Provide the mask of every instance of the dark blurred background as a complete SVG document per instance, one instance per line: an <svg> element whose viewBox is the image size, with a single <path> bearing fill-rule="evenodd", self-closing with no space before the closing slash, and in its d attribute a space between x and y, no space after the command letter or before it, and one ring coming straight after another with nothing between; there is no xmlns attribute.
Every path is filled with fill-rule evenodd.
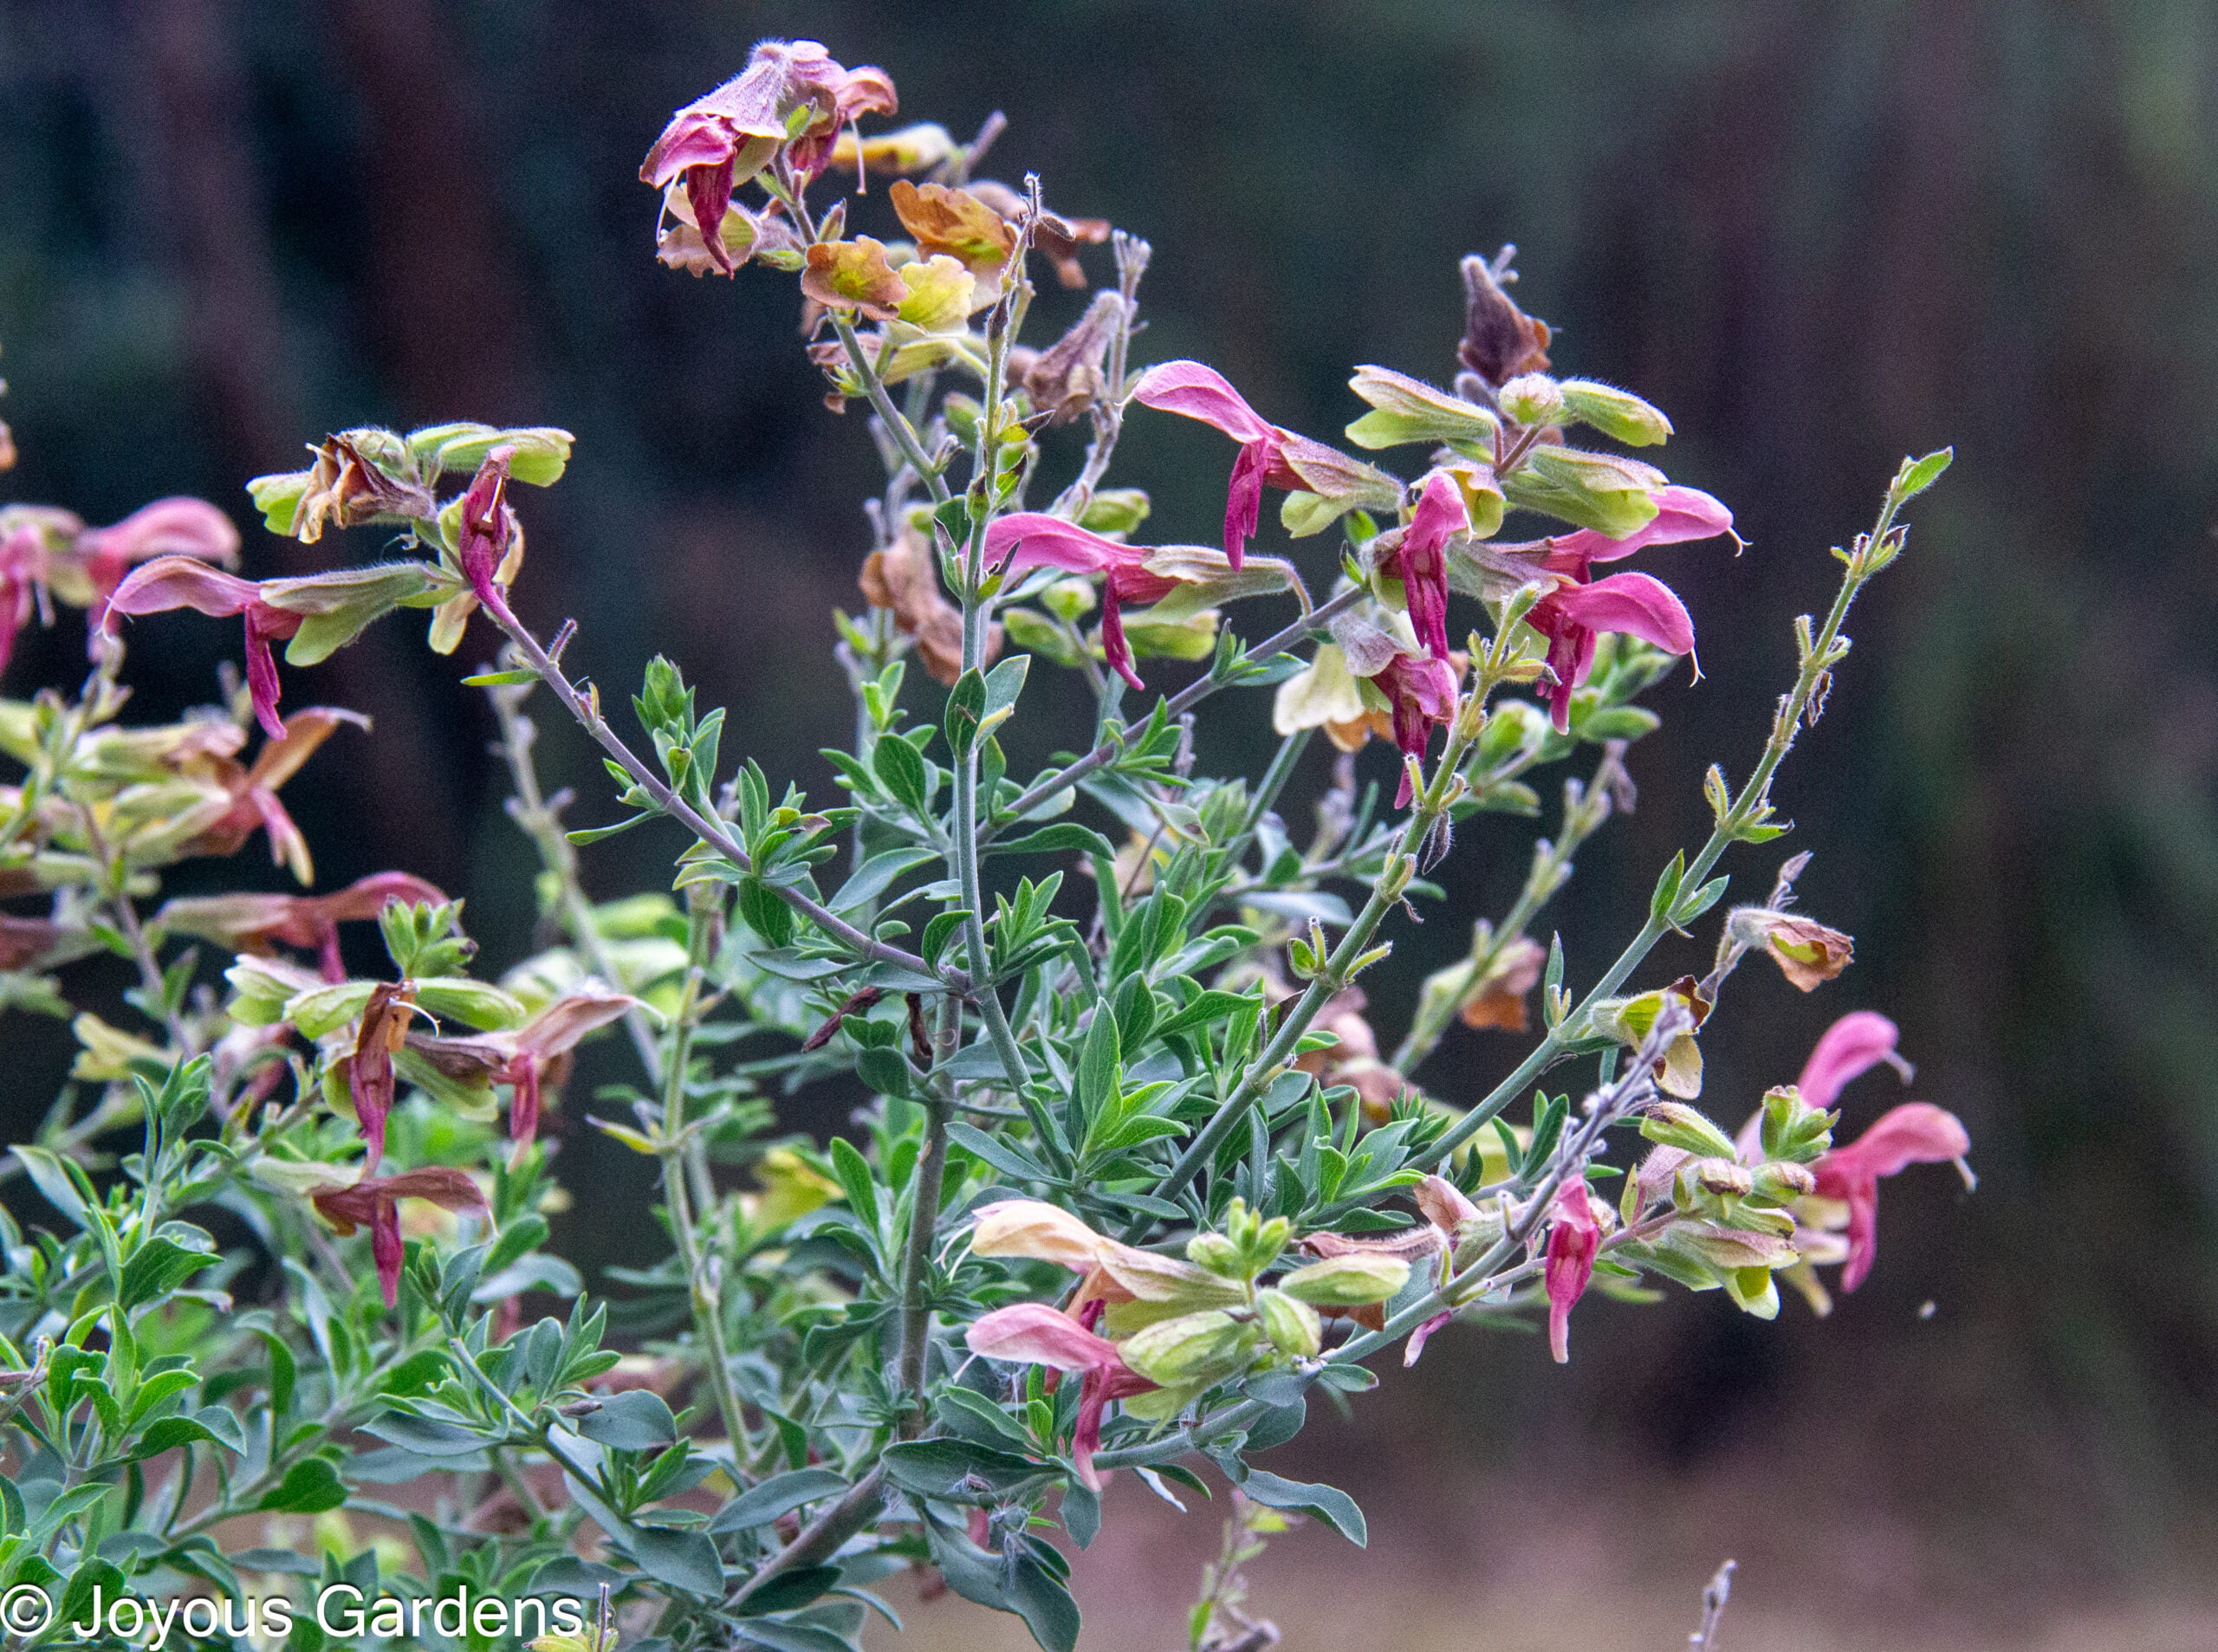
<svg viewBox="0 0 2218 1652"><path fill-rule="evenodd" d="M111 521L153 495L195 492L234 509L256 575L373 557L372 535L301 547L263 534L239 487L333 427L467 418L565 425L580 438L569 476L521 500L532 548L518 606L542 626L580 616L579 662L616 690L662 648L734 715L726 748L829 794L819 748L849 732L828 609L853 609L875 461L859 418L827 412L781 277L695 282L653 262L654 197L633 174L668 111L734 72L757 36L804 35L896 76L904 116L968 133L997 107L1011 120L986 172L1040 172L1052 206L1107 217L1155 243L1142 357L1204 356L1272 418L1329 439L1359 411L1345 376L1367 360L1443 380L1460 327L1457 255L1518 243L1522 302L1560 327L1557 368L1633 386L1676 420L1669 470L1731 502L1751 550L1693 546L1650 555L1696 617L1704 680L1657 691L1666 729L1635 749L1641 807L1591 847L1558 911L1575 981L1637 923L1657 867L1706 829L1701 766L1744 774L1791 664L1788 623L1832 588L1829 547L1863 526L1901 456L1953 442L1956 467L1917 509L1910 553L1860 606L1832 706L1780 783L1809 911L1858 936L1856 967L1813 998L1746 976L1706 1045L1719 1116L1791 1076L1827 1020L1854 1006L1895 1015L1925 1097L1966 1118L1982 1185L1969 1201L1937 1169L1889 1186L1878 1271L1828 1322L1750 1323L1715 1297L1583 1311L1567 1370L1525 1338L1444 1338L1418 1370L1287 1455L1357 1486L1392 1541L1366 1584L1326 1533L1289 1539L1288 1600L1461 1602L1505 1646L1651 1583L1676 1602L1731 1548L1769 1645L1864 1646L1865 1632L2059 1645L2208 1645L2207 1545L2218 1436L2218 10L2205 4L1884 0L1762 3L750 4L692 0L0 0L0 338L22 463L6 492ZM374 738L340 736L289 791L328 885L397 865L463 894L492 962L529 949L532 857L504 820L486 709L454 679L491 646L482 629L445 662L392 622L288 690L373 713ZM1466 832L1448 907L1399 931L1372 995L1386 1027L1523 875L1521 833L1485 824ZM1190 425L1136 419L1119 468L1154 491L1162 536L1210 540L1230 447ZM571 1254L638 1261L654 1242L636 1162L571 1134ZM208 697L226 629L180 618L133 658L146 716ZM1196 1516L1099 1575L1171 1574L1105 1598L1161 1619L1213 1539ZM56 1030L17 1016L6 1026L10 1135L44 1111L68 1056ZM1474 1098L1515 1058L1511 1040L1456 1030L1423 1076L1449 1101ZM639 888L674 845L643 832L588 852L593 893ZM1205 755L1241 761L1268 736L1260 695L1207 729ZM548 765L606 819L600 771L566 729L548 729ZM68 627L19 648L10 693L72 669ZM1896 1098L1884 1073L1850 1092L1852 1129ZM1735 894L1760 894L1778 851L1741 852ZM1474 1644L1468 1629L1407 1620L1411 1644ZM1079 695L1034 752L1081 738ZM267 877L256 849L218 874Z"/></svg>

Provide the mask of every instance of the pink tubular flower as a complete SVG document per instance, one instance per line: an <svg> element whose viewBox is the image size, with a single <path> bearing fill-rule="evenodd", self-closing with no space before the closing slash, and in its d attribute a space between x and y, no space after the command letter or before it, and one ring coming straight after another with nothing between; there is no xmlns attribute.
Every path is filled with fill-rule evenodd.
<svg viewBox="0 0 2218 1652"><path fill-rule="evenodd" d="M108 599L101 628L112 633L116 618L187 608L213 617L243 616L249 683L256 716L270 740L282 740L286 729L277 713L280 684L271 644L293 637L305 617L263 602L257 583L224 572L191 556L172 554L156 557L124 579Z"/></svg>
<svg viewBox="0 0 2218 1652"><path fill-rule="evenodd" d="M1448 593L1445 548L1451 535L1469 527L1462 495L1453 478L1437 471L1427 479L1411 520L1385 560L1383 570L1403 582L1409 616L1418 641L1436 660L1446 661L1450 654L1445 625Z"/></svg>
<svg viewBox="0 0 2218 1652"><path fill-rule="evenodd" d="M1733 516L1730 509L1715 497L1698 489L1675 485L1658 489L1653 496L1658 508L1657 515L1633 534L1615 540L1590 528L1545 540L1547 568L1584 583L1588 580L1591 563L1619 560L1649 546L1702 540L1732 533Z"/></svg>
<svg viewBox="0 0 2218 1652"><path fill-rule="evenodd" d="M1527 622L1550 641L1547 662L1556 680L1545 690L1557 730L1566 730L1572 694L1591 671L1599 632L1628 633L1677 655L1693 652L1694 635L1690 617L1674 593L1651 576L1628 572L1584 584L1565 584L1541 599L1527 615Z"/></svg>
<svg viewBox="0 0 2218 1652"><path fill-rule="evenodd" d="M315 1208L343 1236L351 1235L360 1225L370 1227L373 1257L386 1305L390 1309L397 1305L398 1284L404 1256L397 1202L403 1198L424 1198L453 1212L485 1212L489 1208L482 1192L466 1172L448 1167L431 1167L386 1177L366 1176L351 1185L320 1190L310 1196Z"/></svg>
<svg viewBox="0 0 2218 1652"><path fill-rule="evenodd" d="M1105 573L1101 629L1104 654L1111 665L1136 690L1144 690L1121 624L1121 604L1127 601L1151 603L1160 599L1177 586L1178 580L1150 572L1144 565L1149 550L1109 540L1060 518L1028 511L1002 517L988 527L985 547L989 566L1013 572L1048 566L1079 573Z"/></svg>
<svg viewBox="0 0 2218 1652"><path fill-rule="evenodd" d="M1430 654L1415 657L1397 653L1372 681L1391 703L1395 741L1404 757L1424 758L1433 727L1445 724L1456 715L1458 696L1456 672L1451 664ZM1395 807L1406 807L1413 794L1409 770L1405 763Z"/></svg>
<svg viewBox="0 0 2218 1652"><path fill-rule="evenodd" d="M34 609L34 593L44 548L42 536L33 528L24 527L0 540L0 671L3 671L10 661L17 632L30 618Z"/></svg>
<svg viewBox="0 0 2218 1652"><path fill-rule="evenodd" d="M172 496L147 504L110 527L88 530L79 536L75 549L85 558L86 572L98 594L105 596L114 590L130 567L161 556L179 555L231 567L236 561L240 539L234 523L214 505L191 496Z"/></svg>
<svg viewBox="0 0 2218 1652"><path fill-rule="evenodd" d="M1963 1161L1970 1148L1968 1132L1954 1114L1930 1104L1913 1102L1897 1105L1881 1117L1856 1143L1826 1152L1811 1166L1819 1197L1846 1202L1850 1211L1847 1229L1848 1254L1839 1283L1844 1292L1856 1290L1868 1275L1875 1260L1878 1182L1913 1163L1955 1162L1969 1185L1973 1176Z"/></svg>
<svg viewBox="0 0 2218 1652"><path fill-rule="evenodd" d="M1072 1454L1081 1481L1098 1492L1101 1479L1093 1464L1093 1455L1099 1448L1102 1418L1107 1403L1151 1391L1158 1385L1127 1368L1115 1344L1085 1329L1046 1304L1025 1302L982 1316L966 1332L966 1343L974 1353L996 1360L1044 1365L1054 1370L1084 1372Z"/></svg>
<svg viewBox="0 0 2218 1652"><path fill-rule="evenodd" d="M1548 1325L1551 1351L1557 1363L1568 1363L1568 1316L1592 1279L1599 1247L1601 1229L1583 1178L1568 1180L1557 1193L1547 1238L1544 1269L1544 1288L1549 1302Z"/></svg>
<svg viewBox="0 0 2218 1652"><path fill-rule="evenodd" d="M783 146L796 173L811 178L829 162L839 133L863 112L893 113L898 105L892 81L877 68L846 70L819 42L766 41L757 44L742 74L677 111L643 161L639 179L661 190L682 177L702 241L719 268L729 275L736 268L721 235L723 220L735 189L761 171ZM806 105L811 112L796 130L790 119Z"/></svg>
<svg viewBox="0 0 2218 1652"><path fill-rule="evenodd" d="M447 899L442 891L422 878L399 871L369 875L346 888L320 897L256 893L181 898L167 902L157 914L157 922L168 932L193 935L241 951L263 955L276 942L316 951L324 978L335 983L347 979L338 946L338 923L376 918L392 900L439 904Z"/></svg>
<svg viewBox="0 0 2218 1652"><path fill-rule="evenodd" d="M1259 527L1261 494L1266 486L1288 490L1311 490L1313 484L1298 468L1300 463L1326 461L1345 466L1348 461L1334 450L1263 420L1221 373L1202 363L1175 360L1150 368L1136 385L1132 397L1145 405L1207 423L1242 444L1229 482L1224 528L1224 549L1234 569L1241 568L1245 544Z"/></svg>
<svg viewBox="0 0 2218 1652"><path fill-rule="evenodd" d="M1886 1016L1870 1011L1856 1011L1839 1018L1826 1030L1814 1047L1800 1076L1797 1085L1803 1100L1813 1108L1830 1109L1845 1085L1882 1062L1892 1064L1908 1079L1914 1073L1897 1052L1897 1028Z"/></svg>

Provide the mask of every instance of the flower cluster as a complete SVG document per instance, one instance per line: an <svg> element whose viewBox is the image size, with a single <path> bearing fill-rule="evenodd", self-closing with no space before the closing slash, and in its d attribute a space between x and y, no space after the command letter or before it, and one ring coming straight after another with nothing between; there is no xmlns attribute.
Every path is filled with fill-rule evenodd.
<svg viewBox="0 0 2218 1652"><path fill-rule="evenodd" d="M330 433L302 469L248 484L266 528L331 557L322 573L253 579L226 516L199 501L165 500L104 529L46 506L0 505L0 667L20 627L82 608L93 671L80 690L0 700L0 1009L68 1018L79 1048L63 1105L9 1156L62 1224L34 1241L0 1215L0 1450L71 1480L0 1546L0 1590L69 1574L70 1591L237 1584L208 1533L228 1520L339 1511L364 1487L419 1479L406 1506L457 1508L376 1563L601 1600L586 1646L856 1646L872 1582L917 1567L1067 1652L1080 1629L1053 1524L1085 1545L1116 1467L1169 1498L1207 1464L1259 1507L1303 1510L1361 1540L1353 1500L1251 1461L1302 1427L1312 1390L1357 1393L1390 1349L1411 1363L1449 1325L1534 1322L1563 1361L1579 1304L1668 1281L1770 1317L1786 1281L1822 1312L1873 1272L1880 1182L1970 1150L1952 1113L1912 1101L1835 1146L1845 1086L1896 1053L1892 1022L1854 1010L1733 1137L1702 1112L1703 1055L1760 955L1804 993L1841 979L1854 942L1794 907L1797 855L1760 900L1723 904L1748 850L1781 836L1769 787L1843 663L1851 603L1905 547L1904 508L1946 468L1942 451L1899 470L1824 620L1797 624L1795 673L1744 781L1703 775L1709 833L1667 865L1630 943L1541 944L1543 915L1592 838L1634 805L1654 690L1696 647L1686 605L1631 555L1733 534L1728 509L1641 459L1672 427L1644 399L1553 369L1554 334L1513 299L1509 254L1463 261L1460 339L1446 305L1435 378L1365 364L1338 445L1273 422L1205 362L1135 363L1147 244L977 173L1001 120L963 143L936 123L865 131L898 107L892 79L809 42L764 42L728 81L678 111L645 154L657 256L679 270L786 281L831 411L865 418L885 468L857 554L863 612L833 616L854 729L829 803L765 775L734 721L658 657L625 712L515 612L532 496L564 473L567 432L470 424ZM516 826L536 859L541 949L495 979L479 972L457 900L400 869L328 890L281 792L327 743L370 737L351 711L282 708L282 683L400 608L427 610L436 652L478 638ZM652 1166L666 1261L619 1275L630 1357L604 1346L611 1311L547 1242L574 1053L598 1034L628 1064L591 1125ZM1393 1004L1363 981L1474 812L1538 818L1547 773L1563 798L1510 907L1472 920L1469 954L1428 979L1398 1041ZM1235 443L1223 504L1184 543L1119 466L1127 418L1194 420ZM241 622L244 657L214 705L165 725L123 722L126 652L163 646L175 610ZM614 781L587 826L540 783L533 713L574 720ZM1196 709L1266 687L1279 744L1258 774L1212 773ZM654 820L685 840L651 891L597 900L593 843ZM1028 769L1011 728L1057 693L1082 702L1093 743ZM237 855L258 832L298 888L164 881L172 866ZM827 1080L856 1111L829 1144L779 1127L788 1096ZM1716 962L1702 977L1645 975L1662 937L1715 927ZM1337 752L1307 832L1280 813L1320 729ZM269 1265L248 1271L191 1216L211 1205L239 1217ZM1060 288L1087 288L1051 336L1025 337ZM1357 766L1373 736L1392 744L1394 787ZM133 973L119 1012L96 971L113 957Z"/></svg>

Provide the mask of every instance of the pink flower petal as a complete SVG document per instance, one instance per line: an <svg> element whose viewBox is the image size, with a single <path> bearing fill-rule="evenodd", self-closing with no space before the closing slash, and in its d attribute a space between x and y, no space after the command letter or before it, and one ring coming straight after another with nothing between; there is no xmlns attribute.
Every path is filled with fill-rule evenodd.
<svg viewBox="0 0 2218 1652"><path fill-rule="evenodd" d="M1547 1239L1544 1272L1544 1288L1549 1302L1548 1324L1551 1351L1558 1363L1568 1362L1568 1316L1591 1280L1599 1248L1600 1231L1583 1178L1567 1182L1558 1193Z"/></svg>
<svg viewBox="0 0 2218 1652"><path fill-rule="evenodd" d="M973 1352L992 1359L1041 1364L1061 1370L1087 1370L1123 1362L1114 1344L1080 1327L1066 1316L1044 1304L1026 1302L989 1313L972 1324L966 1332L966 1343Z"/></svg>
<svg viewBox="0 0 2218 1652"><path fill-rule="evenodd" d="M1547 564L1552 571L1566 573L1583 580L1589 563L1620 560L1651 545L1698 541L1731 533L1733 520L1732 511L1715 497L1698 489L1674 485L1660 489L1652 496L1658 507L1657 516L1632 534L1616 540L1591 528L1550 538Z"/></svg>
<svg viewBox="0 0 2218 1652"><path fill-rule="evenodd" d="M1822 1110L1832 1108L1845 1085L1896 1053L1897 1037L1896 1023L1874 1011L1855 1011L1839 1019L1823 1034L1803 1067L1797 1084L1803 1100L1810 1106Z"/></svg>
<svg viewBox="0 0 2218 1652"><path fill-rule="evenodd" d="M1172 360L1148 369L1135 387L1132 398L1145 405L1207 423L1244 444L1270 441L1275 429L1260 417L1222 375L1203 364L1190 360Z"/></svg>

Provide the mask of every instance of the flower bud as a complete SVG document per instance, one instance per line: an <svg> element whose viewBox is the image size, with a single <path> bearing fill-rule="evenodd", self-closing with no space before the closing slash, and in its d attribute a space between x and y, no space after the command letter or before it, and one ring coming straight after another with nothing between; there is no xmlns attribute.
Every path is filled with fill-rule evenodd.
<svg viewBox="0 0 2218 1652"><path fill-rule="evenodd" d="M1657 1102L1650 1107L1641 1121L1641 1135L1653 1142L1683 1150L1696 1156L1734 1162L1738 1155L1730 1137L1698 1110L1676 1102Z"/></svg>
<svg viewBox="0 0 2218 1652"><path fill-rule="evenodd" d="M1542 373L1534 373L1514 377L1501 386L1497 398L1506 416L1525 426L1540 426L1556 424L1563 418L1566 399L1556 381Z"/></svg>
<svg viewBox="0 0 2218 1652"><path fill-rule="evenodd" d="M1756 1196L1774 1204L1782 1204L1815 1192L1816 1178L1806 1166L1788 1162L1774 1161L1763 1163L1754 1172L1754 1190Z"/></svg>
<svg viewBox="0 0 2218 1652"><path fill-rule="evenodd" d="M318 1040L361 1014L378 983L367 981L352 981L298 993L285 1004L284 1017L306 1038Z"/></svg>
<svg viewBox="0 0 2218 1652"><path fill-rule="evenodd" d="M1201 1234L1190 1240L1185 1252L1190 1260L1210 1272L1227 1276L1237 1276L1241 1274L1242 1257L1239 1247L1229 1239L1221 1234Z"/></svg>
<svg viewBox="0 0 2218 1652"><path fill-rule="evenodd" d="M1151 501L1145 490L1135 488L1101 489L1093 494L1079 518L1079 524L1088 530L1111 538L1136 530L1151 512Z"/></svg>
<svg viewBox="0 0 2218 1652"><path fill-rule="evenodd" d="M1802 1164L1815 1159L1831 1146L1831 1129L1834 1115L1806 1104L1795 1085L1781 1085L1765 1092L1759 1138L1765 1158Z"/></svg>
<svg viewBox="0 0 2218 1652"><path fill-rule="evenodd" d="M1259 1292L1256 1302L1260 1324L1273 1344L1283 1352L1296 1358L1313 1357L1321 1350L1322 1329L1320 1318L1313 1307L1278 1290L1268 1289Z"/></svg>
<svg viewBox="0 0 2218 1652"><path fill-rule="evenodd" d="M1130 1369L1165 1387L1218 1380L1242 1367L1257 1334L1254 1326L1238 1322L1223 1312L1212 1310L1184 1314L1144 1329L1119 1345L1120 1354Z"/></svg>
<svg viewBox="0 0 2218 1652"><path fill-rule="evenodd" d="M1724 1157L1705 1157L1694 1160L1686 1169L1706 1193L1724 1197L1744 1197L1755 1188L1755 1178L1751 1171L1734 1159Z"/></svg>
<svg viewBox="0 0 2218 1652"><path fill-rule="evenodd" d="M1294 1299L1314 1305L1334 1307L1359 1306L1389 1299L1403 1288L1410 1276L1409 1263L1399 1258L1378 1254L1352 1254L1335 1256L1294 1269L1277 1280L1278 1288Z"/></svg>
<svg viewBox="0 0 2218 1652"><path fill-rule="evenodd" d="M1500 421L1488 409L1404 374L1377 366L1359 366L1350 382L1351 388L1374 409L1346 427L1347 437L1359 447L1374 450L1414 443L1447 444L1471 449L1475 457L1488 452Z"/></svg>
<svg viewBox="0 0 2218 1652"><path fill-rule="evenodd" d="M521 1025L528 1014L521 1002L501 988L465 977L431 977L416 981L416 1001L434 1017L451 1017L483 1031L504 1031Z"/></svg>
<svg viewBox="0 0 2218 1652"><path fill-rule="evenodd" d="M1660 444L1672 433L1672 425L1661 411L1628 392L1591 381L1573 379L1562 381L1558 387L1564 414L1630 446Z"/></svg>

